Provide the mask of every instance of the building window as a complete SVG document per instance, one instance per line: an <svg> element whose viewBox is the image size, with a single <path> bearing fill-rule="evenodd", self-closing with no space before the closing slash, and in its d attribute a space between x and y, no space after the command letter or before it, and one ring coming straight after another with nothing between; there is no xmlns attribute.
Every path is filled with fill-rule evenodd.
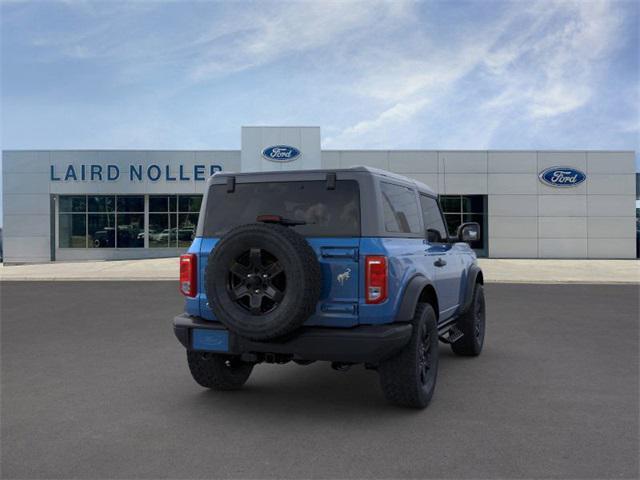
<svg viewBox="0 0 640 480"><path fill-rule="evenodd" d="M115 212L116 210L116 196L87 196L87 243L89 248L115 248L116 244L115 238L116 226Z"/></svg>
<svg viewBox="0 0 640 480"><path fill-rule="evenodd" d="M195 235L202 198L202 195L178 195L178 220L177 222L178 228L177 234L178 238L178 247L188 247L191 243Z"/></svg>
<svg viewBox="0 0 640 480"><path fill-rule="evenodd" d="M58 248L143 248L145 244L145 235L149 235L149 247L188 247L194 237L202 195L149 195L149 226L145 225L145 195L65 195L58 197Z"/></svg>
<svg viewBox="0 0 640 480"><path fill-rule="evenodd" d="M86 213L86 204L87 200L86 196L82 195L83 196L61 196L59 199L59 206L60 212L69 213Z"/></svg>
<svg viewBox="0 0 640 480"><path fill-rule="evenodd" d="M182 247L188 247L195 236L195 231L203 195L149 195L149 247L153 248Z"/></svg>
<svg viewBox="0 0 640 480"><path fill-rule="evenodd" d="M176 245L176 223L177 217L176 204L176 196L164 195L149 195L149 248L165 248Z"/></svg>
<svg viewBox="0 0 640 480"><path fill-rule="evenodd" d="M488 250L487 195L440 195L440 202L450 236L455 236L458 228L462 223L469 222L477 222L481 227L481 239L470 244L479 256L487 256Z"/></svg>
<svg viewBox="0 0 640 480"><path fill-rule="evenodd" d="M140 248L144 247L145 228L144 223L144 196L140 195L134 196L117 196L116 221L117 228L116 243L116 248Z"/></svg>
<svg viewBox="0 0 640 480"><path fill-rule="evenodd" d="M59 244L61 248L86 248L87 244L86 229L86 206L87 198L83 194L82 196L68 196L60 197L59 206Z"/></svg>
<svg viewBox="0 0 640 480"><path fill-rule="evenodd" d="M83 213L60 213L59 218L59 224L60 248L86 248L86 215Z"/></svg>

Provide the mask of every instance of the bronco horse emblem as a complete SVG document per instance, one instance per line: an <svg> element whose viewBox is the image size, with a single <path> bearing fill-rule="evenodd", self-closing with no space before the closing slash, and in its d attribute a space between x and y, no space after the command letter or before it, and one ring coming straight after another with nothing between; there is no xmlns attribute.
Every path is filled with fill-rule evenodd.
<svg viewBox="0 0 640 480"><path fill-rule="evenodd" d="M337 280L340 285L343 286L345 281L349 279L350 279L351 268L347 268L344 272L337 275Z"/></svg>

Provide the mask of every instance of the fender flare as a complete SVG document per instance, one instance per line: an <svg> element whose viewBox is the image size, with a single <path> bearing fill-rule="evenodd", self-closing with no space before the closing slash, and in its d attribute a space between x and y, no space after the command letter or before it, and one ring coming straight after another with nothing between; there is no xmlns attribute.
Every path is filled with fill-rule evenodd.
<svg viewBox="0 0 640 480"><path fill-rule="evenodd" d="M477 281L479 275L480 277L480 283L483 283L483 276L481 268L477 264L473 264L469 269L467 276L466 283L463 300L459 313L462 314L466 312L470 308L473 297L474 288Z"/></svg>
<svg viewBox="0 0 640 480"><path fill-rule="evenodd" d="M413 276L405 289L396 317L395 321L402 322L408 322L413 319L419 298L424 288L430 285L433 287L432 282L427 278L421 275Z"/></svg>

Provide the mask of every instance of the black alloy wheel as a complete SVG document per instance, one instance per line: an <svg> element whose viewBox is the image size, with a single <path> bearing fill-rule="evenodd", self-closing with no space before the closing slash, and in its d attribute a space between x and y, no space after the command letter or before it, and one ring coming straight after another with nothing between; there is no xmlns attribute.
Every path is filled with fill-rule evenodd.
<svg viewBox="0 0 640 480"><path fill-rule="evenodd" d="M286 278L284 270L281 264L273 254L261 248L253 248L242 253L231 265L228 276L228 287L230 298L253 315L263 315L271 312L279 306L284 296L286 288Z"/></svg>
<svg viewBox="0 0 640 480"><path fill-rule="evenodd" d="M431 332L424 328L423 335L418 354L418 365L421 384L426 385L431 379L429 375L432 364L431 336Z"/></svg>

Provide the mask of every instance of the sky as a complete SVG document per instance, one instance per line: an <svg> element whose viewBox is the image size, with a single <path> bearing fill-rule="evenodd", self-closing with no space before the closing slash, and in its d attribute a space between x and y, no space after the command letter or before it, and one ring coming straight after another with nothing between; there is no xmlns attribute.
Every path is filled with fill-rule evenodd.
<svg viewBox="0 0 640 480"><path fill-rule="evenodd" d="M323 149L609 149L640 150L640 2L634 1L376 1L260 2L220 1L38 1L0 0L1 50L1 149L239 149L241 125L320 125Z"/></svg>

